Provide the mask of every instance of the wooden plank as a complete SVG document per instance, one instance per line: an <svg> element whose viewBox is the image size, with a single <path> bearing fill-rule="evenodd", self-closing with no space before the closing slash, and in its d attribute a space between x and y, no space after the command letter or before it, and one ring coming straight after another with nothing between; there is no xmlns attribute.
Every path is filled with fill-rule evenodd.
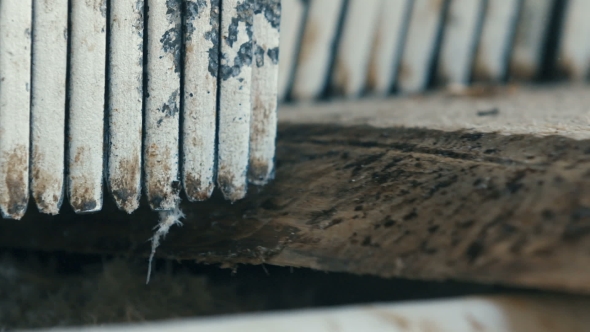
<svg viewBox="0 0 590 332"><path fill-rule="evenodd" d="M103 203L103 141L105 98L106 50L106 0L101 0L84 2L74 1L71 5L71 28L70 35L71 41L69 91L69 109L68 138L69 142L68 153L68 191L70 204L77 213L87 213L100 211Z"/></svg>
<svg viewBox="0 0 590 332"><path fill-rule="evenodd" d="M254 62L252 66L252 89L251 93L252 107L251 115L248 178L249 182L258 185L265 185L274 175L274 162L277 119L279 62L281 0L255 0L254 5L253 34L254 56Z"/></svg>
<svg viewBox="0 0 590 332"><path fill-rule="evenodd" d="M414 0L413 8L410 18L408 30L398 76L398 86L401 93L416 93L424 90L427 86L431 68L435 55L438 38L443 16L443 11L445 7L445 1L435 0Z"/></svg>
<svg viewBox="0 0 590 332"><path fill-rule="evenodd" d="M109 190L119 208L128 213L135 211L138 207L141 194L141 173L143 92L143 70L144 0L111 1L110 8L110 33L108 98L109 124L108 166L107 173L107 182Z"/></svg>
<svg viewBox="0 0 590 332"><path fill-rule="evenodd" d="M380 14L378 20L377 31L374 40L371 58L367 75L367 87L369 91L380 96L384 96L390 93L396 80L400 57L402 53L404 38L406 34L409 14L412 7L412 0L406 0L390 1L384 0L381 4Z"/></svg>
<svg viewBox="0 0 590 332"><path fill-rule="evenodd" d="M34 8L33 15L33 39L34 51L32 57L31 126L31 142L32 146L31 165L31 192L36 202L37 208L43 213L58 214L63 201L65 160L65 128L68 26L68 0L61 0L50 2L39 0L35 0L33 4Z"/></svg>
<svg viewBox="0 0 590 332"><path fill-rule="evenodd" d="M292 81L294 68L299 47L301 33L305 19L305 11L306 7L305 0L281 0L282 9L280 33L280 51L278 91L279 100L284 100L288 94L288 90Z"/></svg>
<svg viewBox="0 0 590 332"><path fill-rule="evenodd" d="M373 42L377 31L377 24L382 2L382 0L349 0L348 7L344 19L341 36L335 57L334 71L332 73L332 85L334 92L349 98L356 98L364 91Z"/></svg>
<svg viewBox="0 0 590 332"><path fill-rule="evenodd" d="M472 66L475 52L480 32L479 28L483 18L483 12L485 3L481 0L451 0L448 11L448 16L445 22L444 33L438 65L438 78L439 83L452 86L465 87L470 83Z"/></svg>
<svg viewBox="0 0 590 332"><path fill-rule="evenodd" d="M590 135L584 122L590 94L588 88L567 86L557 89L528 90L476 98L449 98L445 93L423 98L394 99L382 102L346 103L284 107L280 113L277 174L275 181L233 205L215 193L209 201L197 204L185 202L180 205L186 216L182 231L171 231L158 249L160 257L196 260L230 267L238 263L298 266L322 270L424 279L455 279L590 293L590 219L589 215L590 189L589 167ZM149 255L153 224L157 218L148 207L139 208L133 216L121 212L107 199L102 213L81 216L68 212L55 217L41 215L32 207L22 221L0 223L0 246L41 250L65 250L83 253L119 253Z"/></svg>
<svg viewBox="0 0 590 332"><path fill-rule="evenodd" d="M505 78L507 71L509 57L512 46L512 41L518 17L520 4L520 0L496 0L487 2L485 16L480 40L476 56L473 72L475 82L499 82Z"/></svg>
<svg viewBox="0 0 590 332"><path fill-rule="evenodd" d="M185 26L184 93L184 108L182 132L183 138L183 181L184 189L188 199L192 201L200 201L208 199L212 193L215 186L214 181L216 141L217 93L219 62L219 32L220 0L194 1L185 1L186 11Z"/></svg>
<svg viewBox="0 0 590 332"><path fill-rule="evenodd" d="M27 208L29 193L29 139L31 68L32 1L4 0L0 2L0 167L0 211L3 218L21 219Z"/></svg>
<svg viewBox="0 0 590 332"><path fill-rule="evenodd" d="M515 79L522 80L529 80L534 79L538 72L542 59L543 53L542 51L545 45L548 28L548 24L552 14L552 10L555 0L523 0L520 16L516 32L510 63L510 76Z"/></svg>
<svg viewBox="0 0 590 332"><path fill-rule="evenodd" d="M308 14L300 47L300 51L295 74L292 93L293 98L299 100L308 100L316 98L322 93L328 79L331 62L333 54L333 48L337 33L338 26L344 2L343 0L311 0L309 5Z"/></svg>
<svg viewBox="0 0 590 332"><path fill-rule="evenodd" d="M253 3L247 0L223 0L221 18L221 41L220 96L219 123L218 136L219 140L218 153L217 183L226 198L232 202L243 198L247 190L247 174L249 154L250 122L252 105L251 100L253 49Z"/></svg>
<svg viewBox="0 0 590 332"><path fill-rule="evenodd" d="M148 0L147 47L147 73L148 77L147 88L144 148L144 164L145 176L144 180L145 192L152 210L167 210L174 209L178 204L181 185L179 177L179 125L181 54L182 34L181 10L182 0L169 0L165 2L158 0Z"/></svg>
<svg viewBox="0 0 590 332"><path fill-rule="evenodd" d="M558 69L567 77L572 80L579 81L583 81L587 79L589 73L590 63L590 38L587 37L590 33L590 2L583 0L570 0L566 5L566 10L563 31L561 36L559 53L558 58Z"/></svg>

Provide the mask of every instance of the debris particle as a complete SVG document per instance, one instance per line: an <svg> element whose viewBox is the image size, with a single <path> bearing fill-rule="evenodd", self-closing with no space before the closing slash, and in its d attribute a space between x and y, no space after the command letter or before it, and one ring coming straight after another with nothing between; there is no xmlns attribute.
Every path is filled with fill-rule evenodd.
<svg viewBox="0 0 590 332"><path fill-rule="evenodd" d="M168 233L170 228L175 225L182 226L182 222L179 220L185 218L184 214L179 208L175 208L177 209L166 211L159 211L159 221L158 225L154 228L156 231L153 237L149 239L152 243L152 248L149 259L149 263L146 284L149 284L151 274L152 262L155 255L157 249L160 243L160 239L164 239Z"/></svg>
<svg viewBox="0 0 590 332"><path fill-rule="evenodd" d="M477 111L477 116L481 116L479 117L486 116L498 116L499 114L500 113L498 108L492 108L490 109Z"/></svg>

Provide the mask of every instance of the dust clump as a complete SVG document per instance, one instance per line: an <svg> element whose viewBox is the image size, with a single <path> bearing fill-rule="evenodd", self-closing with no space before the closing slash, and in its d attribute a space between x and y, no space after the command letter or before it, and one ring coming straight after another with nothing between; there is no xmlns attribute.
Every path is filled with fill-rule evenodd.
<svg viewBox="0 0 590 332"><path fill-rule="evenodd" d="M175 225L182 226L181 219L185 218L184 213L179 209L181 208L177 208L169 211L159 211L159 224L155 227L156 231L154 235L150 240L152 244L151 252L149 257L146 284L149 284L150 281L152 264L156 251L162 238L163 240L168 233L171 227Z"/></svg>

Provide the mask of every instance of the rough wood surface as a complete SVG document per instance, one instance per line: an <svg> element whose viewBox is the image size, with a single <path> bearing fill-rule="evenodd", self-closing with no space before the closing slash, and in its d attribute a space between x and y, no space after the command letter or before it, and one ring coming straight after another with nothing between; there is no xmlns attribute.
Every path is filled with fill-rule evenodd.
<svg viewBox="0 0 590 332"><path fill-rule="evenodd" d="M183 203L181 207L187 215L183 228L173 229L157 251L162 256L232 266L237 263L290 265L333 271L430 279L456 279L510 284L561 290L590 292L590 140L575 140L556 136L540 137L470 132L447 132L423 129L379 128L363 126L284 124L279 125L277 180L262 189L251 190L247 198L231 205L217 191L209 202ZM98 253L149 254L149 239L158 216L143 207L130 216L117 210L115 204L106 199L103 212L84 216L66 212L58 216L40 215L31 206L24 220L0 222L0 244L6 247Z"/></svg>

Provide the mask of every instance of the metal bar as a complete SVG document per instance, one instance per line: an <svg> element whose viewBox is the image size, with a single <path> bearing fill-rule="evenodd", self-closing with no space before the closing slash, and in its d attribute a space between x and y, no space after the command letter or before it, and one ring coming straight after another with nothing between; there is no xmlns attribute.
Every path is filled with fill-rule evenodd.
<svg viewBox="0 0 590 332"><path fill-rule="evenodd" d="M289 86L292 80L292 76L300 41L300 37L304 22L306 5L304 0L281 0L282 9L280 33L280 41L278 93L279 100L284 100L288 93Z"/></svg>
<svg viewBox="0 0 590 332"><path fill-rule="evenodd" d="M322 93L329 75L329 71L333 53L333 47L338 31L338 25L344 2L343 0L311 0L300 48L292 94L295 99L302 100L308 100L316 98Z"/></svg>
<svg viewBox="0 0 590 332"><path fill-rule="evenodd" d="M407 29L408 21L407 17L412 7L412 0L400 0L394 1L386 0L382 0L378 22L377 31L374 38L372 54L367 75L367 87L369 91L382 96L387 95L392 89L397 77L399 63L403 48L403 42Z"/></svg>
<svg viewBox="0 0 590 332"><path fill-rule="evenodd" d="M31 95L31 142L32 146L31 165L31 193L40 212L54 215L58 214L63 201L65 146L65 116L68 32L68 0L62 0L52 1L34 0L33 23L32 88Z"/></svg>
<svg viewBox="0 0 590 332"><path fill-rule="evenodd" d="M252 68L252 106L250 134L248 177L249 182L258 185L264 185L273 177L274 171L275 142L276 138L278 97L277 91L279 71L279 60L281 5L280 0L255 0L253 27L254 61Z"/></svg>
<svg viewBox="0 0 590 332"><path fill-rule="evenodd" d="M399 70L398 83L399 90L403 93L416 93L424 90L427 86L431 68L436 52L437 40L441 26L445 1L435 0L415 0L409 22L408 32Z"/></svg>
<svg viewBox="0 0 590 332"><path fill-rule="evenodd" d="M444 30L444 34L438 66L438 82L447 85L465 87L470 82L472 65L479 36L479 27L483 17L483 12L485 4L483 0L451 0L449 7L448 17L445 23Z"/></svg>
<svg viewBox="0 0 590 332"><path fill-rule="evenodd" d="M571 79L577 81L584 81L588 76L590 65L590 1L584 0L571 0L566 3L567 7L558 58L558 66L561 72Z"/></svg>
<svg viewBox="0 0 590 332"><path fill-rule="evenodd" d="M183 182L185 193L190 201L202 201L208 199L212 194L214 186L217 103L219 59L219 36L220 0L210 0L202 1L186 0L185 35L184 82L184 107L182 131L183 141Z"/></svg>
<svg viewBox="0 0 590 332"><path fill-rule="evenodd" d="M106 53L106 1L71 1L71 52L70 56L69 119L68 190L70 203L76 213L87 213L101 210L103 202L103 154L105 93Z"/></svg>
<svg viewBox="0 0 590 332"><path fill-rule="evenodd" d="M138 208L141 194L141 171L142 133L143 89L143 66L144 56L143 52L144 28L144 0L118 0L110 2L110 33L108 98L109 124L109 133L107 183L110 191L118 207L127 213L131 213Z"/></svg>
<svg viewBox="0 0 590 332"><path fill-rule="evenodd" d="M29 144L30 90L31 64L32 0L1 0L0 5L0 178L2 182L0 186L0 210L4 218L21 219L27 208L29 193Z"/></svg>
<svg viewBox="0 0 590 332"><path fill-rule="evenodd" d="M349 98L355 98L359 96L365 87L366 80L373 42L377 31L379 14L381 8L382 0L349 0L348 7L344 20L342 29L342 33L335 58L335 66L332 75L332 84L335 92L343 95Z"/></svg>
<svg viewBox="0 0 590 332"><path fill-rule="evenodd" d="M249 0L222 0L221 27L221 69L219 123L218 135L219 139L218 156L217 183L227 200L236 201L244 197L247 190L247 174L249 154L250 122L252 105L251 99L253 49L253 3Z"/></svg>
<svg viewBox="0 0 590 332"><path fill-rule="evenodd" d="M512 54L510 61L510 76L516 79L523 80L533 80L538 73L543 56L542 51L545 45L548 28L548 23L551 16L554 3L555 0L523 0L523 3L517 28L514 43Z"/></svg>
<svg viewBox="0 0 590 332"><path fill-rule="evenodd" d="M520 0L494 0L487 2L485 16L482 28L481 36L475 60L475 64L473 70L473 77L476 82L498 82L505 78L508 66L509 54L512 48L511 42L515 29L519 11Z"/></svg>
<svg viewBox="0 0 590 332"><path fill-rule="evenodd" d="M179 119L181 56L182 35L181 20L181 0L148 0L147 43L148 43L147 66L148 83L147 88L144 148L145 190L151 208L155 210L170 210L175 208L179 201L179 194L181 186L179 176L179 132L180 128Z"/></svg>

